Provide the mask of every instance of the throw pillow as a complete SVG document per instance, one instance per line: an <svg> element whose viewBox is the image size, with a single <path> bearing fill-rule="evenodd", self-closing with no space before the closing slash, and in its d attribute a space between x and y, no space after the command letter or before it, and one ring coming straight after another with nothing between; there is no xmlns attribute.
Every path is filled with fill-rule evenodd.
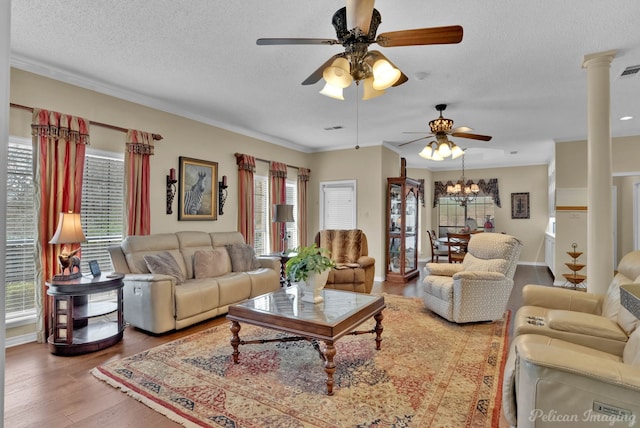
<svg viewBox="0 0 640 428"><path fill-rule="evenodd" d="M186 279L184 274L173 256L168 252L163 252L153 255L145 255L144 258L146 264L149 270L152 274L163 274L173 276L176 280L176 285L182 284Z"/></svg>
<svg viewBox="0 0 640 428"><path fill-rule="evenodd" d="M255 252L252 246L242 243L230 244L226 245L227 250L231 259L232 271L237 272L244 272L254 270L259 268L260 264L255 255Z"/></svg>
<svg viewBox="0 0 640 428"><path fill-rule="evenodd" d="M219 248L212 250L199 250L194 253L194 275L196 279L207 278L212 278L221 276L228 272L230 263L228 252L223 248Z"/></svg>

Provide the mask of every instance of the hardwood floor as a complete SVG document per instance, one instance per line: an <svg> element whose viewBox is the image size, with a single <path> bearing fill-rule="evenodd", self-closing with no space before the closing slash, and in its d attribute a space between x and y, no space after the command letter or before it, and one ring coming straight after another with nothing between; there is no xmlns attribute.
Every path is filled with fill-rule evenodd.
<svg viewBox="0 0 640 428"><path fill-rule="evenodd" d="M226 324L226 319L222 316L180 331L156 336L147 334L129 326L125 330L124 339L116 345L100 351L75 357L60 357L52 355L45 344L32 343L6 349L5 374L5 426L14 428L23 427L46 427L50 428L65 427L134 427L151 426L155 428L176 427L181 426L156 412L116 389L93 377L89 372L94 367L109 361L119 359L214 326ZM525 266L521 265L516 270L514 287L508 307L514 314L521 303L521 289L524 284L531 283L551 285L553 280L546 267ZM412 297L417 296L419 277L407 284L375 283L373 291Z"/></svg>

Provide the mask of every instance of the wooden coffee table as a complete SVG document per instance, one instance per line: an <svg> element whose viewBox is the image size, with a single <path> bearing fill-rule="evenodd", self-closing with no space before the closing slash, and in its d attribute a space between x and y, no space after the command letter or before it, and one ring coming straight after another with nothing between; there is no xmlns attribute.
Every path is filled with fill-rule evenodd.
<svg viewBox="0 0 640 428"><path fill-rule="evenodd" d="M232 333L231 343L234 363L238 363L240 345L274 342L308 340L312 343L324 361L324 369L327 375L326 383L328 395L333 395L333 376L335 369L334 357L336 353L335 342L346 334L358 334L375 333L376 350L379 350L381 345L383 310L386 306L383 297L359 293L333 290L323 290L324 301L316 304L300 301L297 287L289 287L251 299L229 307L227 318L231 321L230 329ZM252 340L240 340L240 322L290 333L295 336L285 338ZM372 316L376 321L375 328L367 331L355 331L356 328ZM324 349L320 348L318 341L323 341L325 345Z"/></svg>

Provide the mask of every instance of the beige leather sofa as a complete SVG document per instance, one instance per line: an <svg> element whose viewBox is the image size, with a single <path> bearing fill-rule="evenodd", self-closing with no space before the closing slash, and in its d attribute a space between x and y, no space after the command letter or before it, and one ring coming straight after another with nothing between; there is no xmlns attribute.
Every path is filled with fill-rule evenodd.
<svg viewBox="0 0 640 428"><path fill-rule="evenodd" d="M230 305L252 297L276 290L280 287L279 276L280 262L274 258L255 258L251 249L251 260L241 260L236 250L248 250L240 232L202 232L186 231L182 232L126 237L119 246L112 246L109 250L115 271L124 273L124 318L129 324L155 334L182 328L225 313ZM148 261L167 255L171 255L179 267L171 274L151 273Z"/></svg>
<svg viewBox="0 0 640 428"><path fill-rule="evenodd" d="M330 258L336 263L336 267L330 271L325 288L364 293L370 293L373 287L375 272L375 259L368 255L368 245L367 238L364 232L358 229L342 230L324 230L317 232L314 241L319 247L327 249L330 253Z"/></svg>
<svg viewBox="0 0 640 428"><path fill-rule="evenodd" d="M514 336L526 334L540 334L611 353L621 356L629 336L639 324L638 320L620 305L620 285L640 282L640 251L634 251L625 255L619 263L617 273L611 281L606 295L535 285L526 285L523 289L523 306L517 311L514 321Z"/></svg>

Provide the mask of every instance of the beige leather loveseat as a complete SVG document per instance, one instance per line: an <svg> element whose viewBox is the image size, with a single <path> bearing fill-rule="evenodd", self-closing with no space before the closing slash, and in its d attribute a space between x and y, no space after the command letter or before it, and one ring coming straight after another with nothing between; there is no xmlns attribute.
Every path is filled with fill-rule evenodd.
<svg viewBox="0 0 640 428"><path fill-rule="evenodd" d="M183 328L201 321L226 313L230 305L252 297L274 291L280 287L279 276L279 260L271 258L256 258L251 247L245 244L240 232L202 232L186 231L181 232L128 237L118 246L112 246L109 250L115 271L124 273L124 318L131 325L155 334Z"/></svg>

